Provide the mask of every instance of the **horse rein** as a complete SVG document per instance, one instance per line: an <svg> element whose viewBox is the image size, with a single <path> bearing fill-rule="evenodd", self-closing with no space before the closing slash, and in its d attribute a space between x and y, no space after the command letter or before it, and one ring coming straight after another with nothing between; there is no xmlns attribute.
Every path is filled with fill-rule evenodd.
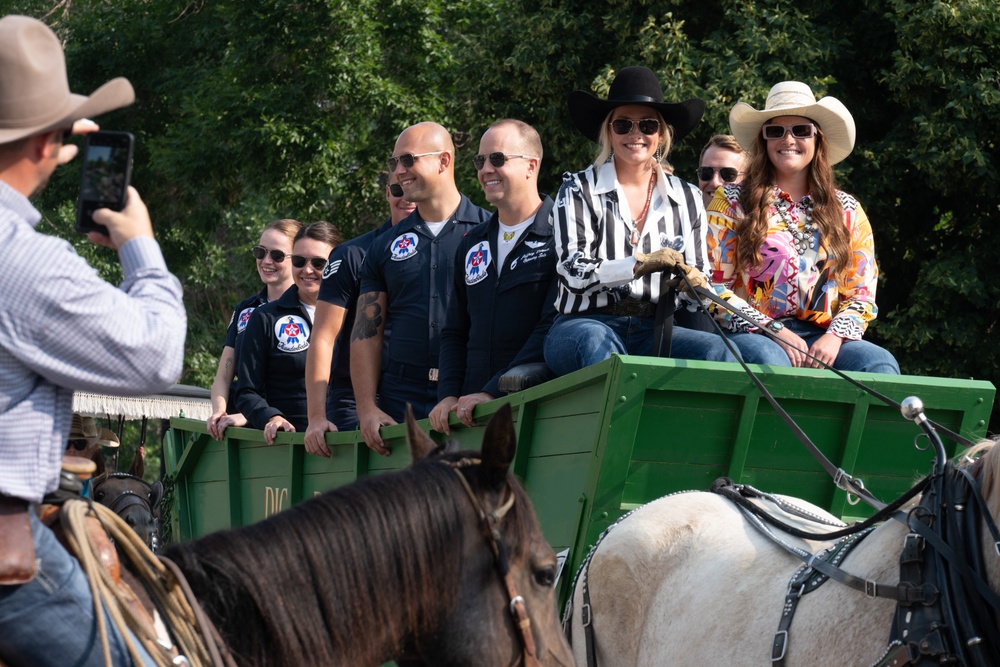
<svg viewBox="0 0 1000 667"><path fill-rule="evenodd" d="M483 504L476 495L461 469L481 464L481 458L464 458L457 461L441 461L456 474L470 500L484 530L485 537L492 553L494 564L507 593L508 601L508 609L517 628L522 650L524 667L538 667L535 644L531 629L531 621L527 613L525 599L518 593L510 571L508 556L501 535L500 524L505 516L514 505L516 496L508 481L505 487L510 497L493 511L487 511Z"/></svg>

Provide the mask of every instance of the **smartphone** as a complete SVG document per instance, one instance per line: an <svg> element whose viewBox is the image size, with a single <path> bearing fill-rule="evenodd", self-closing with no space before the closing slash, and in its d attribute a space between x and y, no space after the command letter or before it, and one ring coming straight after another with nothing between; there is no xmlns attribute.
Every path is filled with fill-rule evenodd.
<svg viewBox="0 0 1000 667"><path fill-rule="evenodd" d="M127 189L130 181L134 144L133 134L122 132L99 131L87 134L83 154L82 176L75 229L82 233L95 231L108 235L107 227L94 223L92 213L99 208L108 208L119 212L124 207L127 197Z"/></svg>

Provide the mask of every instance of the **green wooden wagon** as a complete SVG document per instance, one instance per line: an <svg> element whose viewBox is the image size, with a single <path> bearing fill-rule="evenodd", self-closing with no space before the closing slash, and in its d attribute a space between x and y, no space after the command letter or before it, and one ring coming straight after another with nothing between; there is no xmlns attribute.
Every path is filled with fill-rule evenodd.
<svg viewBox="0 0 1000 667"><path fill-rule="evenodd" d="M532 499L545 536L556 551L569 550L565 572L573 573L601 531L630 509L673 491L707 488L720 475L767 490L801 497L843 517L865 516L870 510L850 503L796 439L739 365L617 355L602 363L477 407L474 415L480 425L505 401L514 407L518 444L514 468ZM231 427L223 443L210 439L202 421L174 417L164 447L164 464L174 487L171 523L173 539L190 539L221 529L253 523L306 498L364 476L399 469L409 462L403 425L385 427L382 432L392 456L381 457L368 450L358 432L329 434L330 459L305 454L301 433L280 434L274 446L266 446L260 431ZM877 496L888 499L901 493L930 469L932 456L915 425L862 390L827 371L756 367L766 386L830 460L862 481ZM984 436L996 390L990 382L906 376L852 375L897 402L913 394L923 399L929 418L971 439ZM483 426L467 429L453 418L451 437L466 447L478 448ZM571 576L562 576L560 598L565 598Z"/></svg>

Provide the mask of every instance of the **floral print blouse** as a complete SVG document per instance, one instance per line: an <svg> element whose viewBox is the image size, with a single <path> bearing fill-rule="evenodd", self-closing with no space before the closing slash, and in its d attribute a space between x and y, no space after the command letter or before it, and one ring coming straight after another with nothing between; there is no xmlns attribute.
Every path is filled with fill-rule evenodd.
<svg viewBox="0 0 1000 667"><path fill-rule="evenodd" d="M844 211L844 223L849 230L852 255L844 274L836 278L830 276L830 257L820 243L820 230L807 228L812 201L808 194L796 203L776 185L766 241L761 248L762 265L755 269L735 273L735 260L738 241L736 229L743 215L739 200L740 188L739 184L723 186L709 205L707 245L712 282L719 296L752 320L764 324L772 319L792 317L811 322L845 339L861 340L869 322L878 315L875 300L878 275L872 231L867 216L855 197L838 190L836 194ZM756 328L713 303L709 308L714 316L727 324L730 330L745 332Z"/></svg>

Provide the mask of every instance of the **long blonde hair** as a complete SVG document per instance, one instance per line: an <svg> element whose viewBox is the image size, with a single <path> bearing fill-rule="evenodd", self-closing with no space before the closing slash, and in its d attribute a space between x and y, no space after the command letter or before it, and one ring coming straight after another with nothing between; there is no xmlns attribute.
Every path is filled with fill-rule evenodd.
<svg viewBox="0 0 1000 667"><path fill-rule="evenodd" d="M739 241L736 252L736 271L759 268L762 262L760 250L766 240L771 206L774 202L774 188L776 173L767 153L766 139L758 132L740 192L739 200L745 215L738 227ZM820 231L820 242L830 258L831 275L835 276L844 272L851 263L850 237L843 220L844 210L836 194L835 177L827 155L826 140L817 124L815 153L812 163L808 166L807 187L812 199L812 219Z"/></svg>

